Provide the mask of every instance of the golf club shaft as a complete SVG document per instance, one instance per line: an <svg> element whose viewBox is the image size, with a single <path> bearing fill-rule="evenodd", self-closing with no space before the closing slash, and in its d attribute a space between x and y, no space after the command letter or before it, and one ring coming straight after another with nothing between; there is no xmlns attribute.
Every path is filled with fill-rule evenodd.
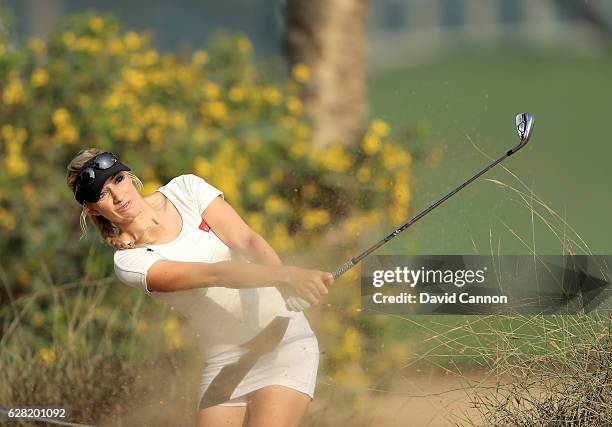
<svg viewBox="0 0 612 427"><path fill-rule="evenodd" d="M486 167L471 177L462 184L451 191L408 220L408 221L397 228L382 239L357 256L352 258L337 269L332 273L334 278L337 279L347 271L356 265L364 258L402 232L434 209L459 191L508 157L518 150L509 150L509 151Z"/></svg>

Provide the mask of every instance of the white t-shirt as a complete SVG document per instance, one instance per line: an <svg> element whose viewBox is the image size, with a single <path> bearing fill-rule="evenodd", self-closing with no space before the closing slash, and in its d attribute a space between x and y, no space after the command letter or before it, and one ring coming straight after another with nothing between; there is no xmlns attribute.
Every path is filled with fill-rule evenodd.
<svg viewBox="0 0 612 427"><path fill-rule="evenodd" d="M183 220L182 229L176 239L167 243L116 251L114 255L114 269L119 280L125 284L142 290L153 297L173 306L186 317L200 339L200 348L205 358L211 357L231 349L251 339L277 315L289 317L303 316L303 314L287 310L284 300L277 288L272 286L256 288L236 289L221 287L200 288L171 292L152 292L147 289L146 282L147 271L157 261L163 259L176 261L213 263L228 260L243 260L240 255L223 243L203 220L201 214L216 197L223 196L222 192L194 174L178 176L157 190L166 196L175 206Z"/></svg>

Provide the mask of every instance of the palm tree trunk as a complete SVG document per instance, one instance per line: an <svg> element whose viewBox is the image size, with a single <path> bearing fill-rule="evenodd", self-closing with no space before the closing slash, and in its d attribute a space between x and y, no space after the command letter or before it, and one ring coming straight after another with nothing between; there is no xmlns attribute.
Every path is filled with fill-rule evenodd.
<svg viewBox="0 0 612 427"><path fill-rule="evenodd" d="M346 145L356 144L362 132L367 112L365 97L365 46L368 0L287 0L286 20L287 28L284 40L284 50L290 65L303 64L310 69L311 77L304 87L303 98L307 113L312 122L313 130L313 143L319 147L335 143Z"/></svg>

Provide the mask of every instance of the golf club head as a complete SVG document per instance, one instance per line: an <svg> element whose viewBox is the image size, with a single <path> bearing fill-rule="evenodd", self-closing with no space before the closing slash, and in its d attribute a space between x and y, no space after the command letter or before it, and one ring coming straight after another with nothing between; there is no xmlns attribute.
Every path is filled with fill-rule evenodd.
<svg viewBox="0 0 612 427"><path fill-rule="evenodd" d="M534 122L534 118L531 114L527 113L518 113L515 119L517 132L519 137L521 141L521 147L527 144L531 135L533 127Z"/></svg>

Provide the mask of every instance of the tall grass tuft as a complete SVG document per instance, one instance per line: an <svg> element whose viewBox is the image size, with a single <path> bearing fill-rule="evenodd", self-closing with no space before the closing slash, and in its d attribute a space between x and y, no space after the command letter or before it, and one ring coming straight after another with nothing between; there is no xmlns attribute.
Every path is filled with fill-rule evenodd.
<svg viewBox="0 0 612 427"><path fill-rule="evenodd" d="M491 335L498 338L498 348L489 354L490 372L496 372L497 386L494 391L481 392L476 384L472 389L471 402L485 422L470 420L469 425L521 426L609 426L612 419L612 317L603 315L579 316L533 317L527 321L532 324L539 324L541 335L514 337L495 329L490 330Z"/></svg>
<svg viewBox="0 0 612 427"><path fill-rule="evenodd" d="M81 423L99 424L99 420L122 416L130 411L130 405L142 403L130 397L138 394L140 384L136 380L147 366L169 352L165 335L159 319L168 317L168 309L146 300L144 294L115 287L120 286L111 277L98 280L83 279L77 283L56 284L50 283L44 288L16 299L12 297L0 268L0 277L11 300L10 304L0 307L0 401L3 406L45 406L54 405L70 408L70 420Z"/></svg>
<svg viewBox="0 0 612 427"><path fill-rule="evenodd" d="M515 315L471 316L454 328L438 330L429 338L437 344L423 359L437 361L446 356L450 360L442 363L448 371L462 376L461 367L455 363L457 356L465 354L485 374L476 381L470 381L465 376L466 389L474 411L456 417L458 424L492 426L609 426L612 419L612 316L605 311L601 313L570 315ZM593 254L587 244L567 222L531 191L516 175L505 168L523 186L524 191L497 180L487 180L519 197L515 201L528 210L533 222L540 220L561 243L563 254ZM524 245L536 261L538 257L534 236L524 236L504 223L508 231ZM608 282L612 281L609 265L599 265L600 271ZM491 255L495 252L491 244Z"/></svg>

